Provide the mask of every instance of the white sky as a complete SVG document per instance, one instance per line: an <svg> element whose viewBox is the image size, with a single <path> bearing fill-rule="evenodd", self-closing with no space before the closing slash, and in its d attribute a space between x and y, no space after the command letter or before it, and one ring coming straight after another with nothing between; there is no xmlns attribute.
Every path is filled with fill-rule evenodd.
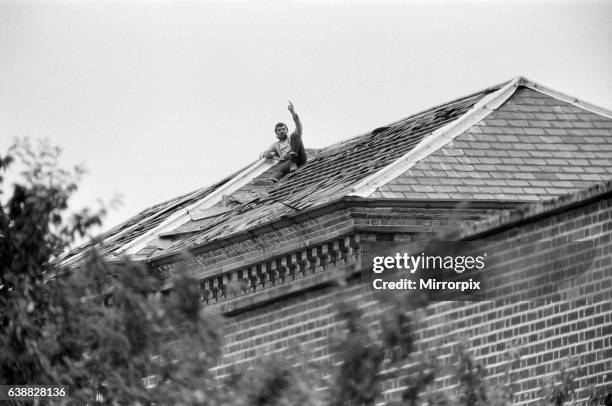
<svg viewBox="0 0 612 406"><path fill-rule="evenodd" d="M320 147L363 133L426 108L459 97L519 75L612 110L612 1L500 1L478 2L456 1L320 1L219 2L76 1L62 2L0 2L0 152L4 152L14 137L47 138L63 148L66 166L83 162L90 172L74 205L81 206L122 193L123 206L107 218L107 228L151 205L214 182L250 163L275 140L272 128L277 121L291 122L285 105L291 98L304 124L304 140L307 147Z"/></svg>

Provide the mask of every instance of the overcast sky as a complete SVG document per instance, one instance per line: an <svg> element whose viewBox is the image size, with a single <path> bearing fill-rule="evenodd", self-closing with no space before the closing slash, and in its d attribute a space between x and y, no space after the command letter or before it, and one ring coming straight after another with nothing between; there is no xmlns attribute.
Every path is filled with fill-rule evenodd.
<svg viewBox="0 0 612 406"><path fill-rule="evenodd" d="M83 162L89 171L74 206L81 206L120 193L124 204L106 220L109 228L146 207L214 182L250 163L275 140L273 128L277 121L291 122L286 100L291 99L302 119L306 147L320 147L357 135L427 108L520 75L589 102L612 110L612 1L439 1L281 1L259 2L39 1L0 2L0 152L4 152L14 137L47 138L64 149L65 165Z"/></svg>

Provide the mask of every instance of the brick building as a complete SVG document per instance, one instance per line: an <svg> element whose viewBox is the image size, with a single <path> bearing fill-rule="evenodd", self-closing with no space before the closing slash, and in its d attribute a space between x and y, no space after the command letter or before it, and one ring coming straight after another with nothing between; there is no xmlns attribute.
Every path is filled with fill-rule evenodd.
<svg viewBox="0 0 612 406"><path fill-rule="evenodd" d="M310 153L309 162L271 187L265 181L276 163L262 159L211 186L149 208L104 235L105 253L110 260L127 256L146 263L166 278L162 290L171 289L171 275L185 272L200 279L203 305L214 307L226 315L224 357L216 372L223 377L231 366L247 366L263 353L286 351L297 340L314 361L332 358L329 337L340 325L334 310L339 300L357 303L373 321L382 310L356 277L372 268L366 253L381 246L441 238L470 241L478 239L495 261L489 276L495 300L434 302L428 306L418 334L420 350L426 351L432 342L438 342L441 358L449 357L463 337L474 357L486 367L487 376L494 382L501 378L505 351L516 345L522 356L516 371L516 404L536 405L544 380L555 374L568 356L580 361L578 399L584 403L591 385L601 388L612 383L612 201L612 113L519 77L373 130L365 134ZM386 382L385 397L391 397L402 388L402 379ZM437 386L452 385L452 376L441 376ZM77 261L83 252L75 250L65 261Z"/></svg>

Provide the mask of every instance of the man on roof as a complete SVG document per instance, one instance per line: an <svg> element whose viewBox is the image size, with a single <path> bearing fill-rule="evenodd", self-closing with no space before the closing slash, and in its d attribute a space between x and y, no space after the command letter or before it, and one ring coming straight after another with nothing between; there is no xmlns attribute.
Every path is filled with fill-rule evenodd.
<svg viewBox="0 0 612 406"><path fill-rule="evenodd" d="M272 181L276 182L290 172L294 171L300 166L306 163L307 157L305 149L302 140L302 125L291 101L289 101L288 109L292 115L295 125L295 130L288 136L288 126L281 122L275 125L275 133L278 140L266 151L261 156L267 159L277 159L282 162L277 168L271 179Z"/></svg>

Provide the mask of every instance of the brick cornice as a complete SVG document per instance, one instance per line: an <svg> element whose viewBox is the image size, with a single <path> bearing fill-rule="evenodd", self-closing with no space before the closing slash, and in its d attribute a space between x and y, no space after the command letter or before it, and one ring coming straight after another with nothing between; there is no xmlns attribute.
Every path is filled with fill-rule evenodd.
<svg viewBox="0 0 612 406"><path fill-rule="evenodd" d="M435 208L450 209L454 208L487 209L508 209L517 207L526 202L491 201L487 200L476 201L468 200L433 200L411 199L384 199L366 198L355 196L345 196L338 199L284 216L243 231L237 232L221 239L206 242L189 248L189 252L194 256L211 250L226 247L231 244L249 240L268 232L274 231L306 221L314 219L328 213L339 210L358 207L369 208ZM183 252L172 252L165 254L159 255L147 261L153 267L172 263L184 256ZM414 231L407 228L406 232Z"/></svg>

